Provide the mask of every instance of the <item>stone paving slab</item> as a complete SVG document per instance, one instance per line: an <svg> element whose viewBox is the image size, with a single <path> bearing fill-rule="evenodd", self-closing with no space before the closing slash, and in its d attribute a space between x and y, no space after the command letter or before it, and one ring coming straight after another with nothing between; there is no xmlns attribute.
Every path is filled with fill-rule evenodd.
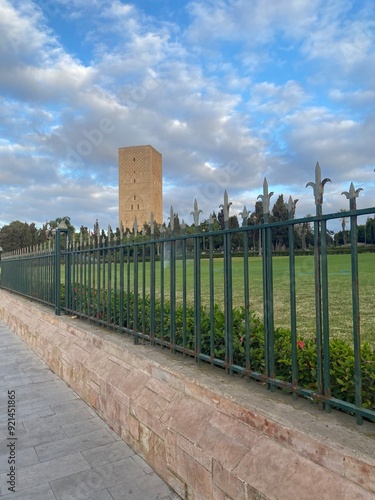
<svg viewBox="0 0 375 500"><path fill-rule="evenodd" d="M4 323L0 322L0 496L14 500L70 500L79 499L102 500L176 500L180 498L151 468L142 458L138 455L71 389L52 372ZM14 391L16 402L16 429L13 438L8 433L8 391ZM10 491L9 476L11 466L8 462L11 451L9 446L15 441L16 479L15 492Z"/></svg>

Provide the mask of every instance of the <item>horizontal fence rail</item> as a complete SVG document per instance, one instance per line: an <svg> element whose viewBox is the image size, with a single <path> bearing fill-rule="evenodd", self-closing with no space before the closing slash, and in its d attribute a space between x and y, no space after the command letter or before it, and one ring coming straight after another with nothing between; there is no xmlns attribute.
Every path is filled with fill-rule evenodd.
<svg viewBox="0 0 375 500"><path fill-rule="evenodd" d="M146 342L221 368L229 374L236 374L263 384L271 391L278 389L313 400L329 413L333 407L355 415L359 425L365 418L375 422L374 296L375 254L368 254L358 255L357 216L375 213L375 207L357 210L353 193L348 191L350 206L348 212L324 215L318 202L316 216L294 220L293 204L289 202L289 220L270 223L266 209L263 224L249 225L246 211L243 226L230 229L226 215L224 229L214 231L211 220L207 231L201 233L196 222L194 233L187 234L184 227L177 233L172 225L158 236L138 234L135 226L134 234L101 242L96 238L71 242L65 228L57 229L54 241L40 248L3 256L1 263L1 287L32 298L55 308L56 314L64 313L78 316L133 337L135 343ZM350 221L350 253L337 263L327 248L327 222L344 217ZM313 228L314 241L311 250L299 255L295 248L296 228L309 223ZM275 251L275 237L282 231L288 244L282 255ZM267 207L268 186L264 186L263 209ZM196 203L193 215L198 220L198 207ZM229 206L225 197L224 210ZM372 258L372 267L366 264ZM374 269L370 277L368 269Z"/></svg>

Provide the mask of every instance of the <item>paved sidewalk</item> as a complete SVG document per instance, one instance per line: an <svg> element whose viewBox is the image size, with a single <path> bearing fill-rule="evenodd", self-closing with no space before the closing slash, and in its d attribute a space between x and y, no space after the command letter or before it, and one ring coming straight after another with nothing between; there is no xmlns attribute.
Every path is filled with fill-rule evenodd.
<svg viewBox="0 0 375 500"><path fill-rule="evenodd" d="M138 455L108 427L85 402L56 375L10 329L0 321L0 495L13 500L70 500L79 499L102 500L176 500L181 498L171 490L147 464L142 458ZM9 428L13 427L8 415L8 390L11 398L15 393L16 423L14 437L10 436ZM16 458L16 480L15 493L8 490L12 464L14 453Z"/></svg>

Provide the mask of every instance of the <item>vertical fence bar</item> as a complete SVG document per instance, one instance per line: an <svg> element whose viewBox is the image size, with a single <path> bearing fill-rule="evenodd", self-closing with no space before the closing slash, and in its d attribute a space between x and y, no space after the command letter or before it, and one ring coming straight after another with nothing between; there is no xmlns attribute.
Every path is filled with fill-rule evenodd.
<svg viewBox="0 0 375 500"><path fill-rule="evenodd" d="M245 329L245 334L243 339L242 337L242 341L245 345L245 367L246 371L250 371L250 308L249 285L249 255L248 232L247 230L243 232L243 279L244 299ZM248 216L250 215L245 206L242 214L243 220L242 227L248 227Z"/></svg>
<svg viewBox="0 0 375 500"><path fill-rule="evenodd" d="M175 250L175 244L176 242L174 238L174 211L172 206L170 212L170 283L169 285L170 291L170 348L172 353L175 353L175 318L176 296L176 273Z"/></svg>
<svg viewBox="0 0 375 500"><path fill-rule="evenodd" d="M194 347L195 361L199 364L201 361L199 356L201 352L201 264L200 241L198 234L199 220L199 215L202 211L198 207L198 203L196 199L194 201L194 209L192 213L194 220L194 231L195 235L194 240L194 290L194 340L195 338Z"/></svg>
<svg viewBox="0 0 375 500"><path fill-rule="evenodd" d="M72 254L73 252L71 243L69 239L68 233L66 230L66 238L64 247L64 251L62 252L63 258L63 263L62 261L64 271L65 281L65 302L64 307L71 310L72 304L72 295L71 278Z"/></svg>
<svg viewBox="0 0 375 500"><path fill-rule="evenodd" d="M362 383L361 360L360 325L359 287L359 282L358 277L359 273L358 266L358 235L357 216L353 213L350 217L350 230L351 252L351 264L352 286L352 306L353 328L354 369L355 397L355 404L357 408L361 408L363 403L362 396ZM356 208L356 200L362 188L355 189L353 183L351 183L349 192L343 192L349 200L350 210L355 212ZM363 425L363 416L356 412L356 421L358 425Z"/></svg>
<svg viewBox="0 0 375 500"><path fill-rule="evenodd" d="M323 395L323 369L322 352L323 348L322 345L323 341L322 336L322 322L321 299L321 281L320 258L320 222L316 219L314 222L314 271L315 293L316 330L317 361L317 386L319 395ZM320 408L323 409L323 406L320 402Z"/></svg>
<svg viewBox="0 0 375 500"><path fill-rule="evenodd" d="M326 241L327 237L326 219L321 221L321 262L322 284L322 322L323 344L323 380L324 394L327 399L331 399L330 368L330 345L329 341L330 337L329 332L329 296L328 289L329 285L328 280L327 249L327 245ZM325 405L325 409L328 413L332 410L328 401Z"/></svg>
<svg viewBox="0 0 375 500"><path fill-rule="evenodd" d="M81 312L85 312L84 295L84 284L85 254L83 246L83 236L81 232L80 234L79 253L79 309Z"/></svg>
<svg viewBox="0 0 375 500"><path fill-rule="evenodd" d="M184 350L186 347L186 330L187 314L186 310L187 304L187 265L186 250L187 252L185 223L183 221L182 225L182 233L184 237L182 240L182 305L183 309L182 326L182 346ZM183 355L185 356L186 354L184 351Z"/></svg>
<svg viewBox="0 0 375 500"><path fill-rule="evenodd" d="M118 242L117 237L115 234L113 245L113 271L114 275L113 294L114 295L113 300L113 319L114 327L120 326L118 318L118 274L117 276L118 270Z"/></svg>
<svg viewBox="0 0 375 500"><path fill-rule="evenodd" d="M210 215L209 224L209 229L210 233L209 238L209 270L210 304L210 357L212 361L215 357L215 293L214 288L215 284L214 275L214 257L213 253L214 251L214 239L212 234L213 228L213 222L212 215Z"/></svg>
<svg viewBox="0 0 375 500"><path fill-rule="evenodd" d="M358 270L358 240L357 217L354 215L350 217L351 256L352 284L352 297L353 319L353 336L354 356L355 368L354 372L355 390L355 403L357 408L362 407L362 385L361 362L360 323L359 293ZM357 424L362 425L363 423L363 417L356 412L356 418ZM355 210L355 208L351 208L351 210Z"/></svg>
<svg viewBox="0 0 375 500"><path fill-rule="evenodd" d="M110 323L115 323L114 317L112 322L111 320L112 316L112 297L113 293L112 282L112 251L110 239L111 232L109 227L108 229L108 235L106 252L107 256L107 264L108 268L107 275L107 308L106 321ZM102 265L105 266L105 261Z"/></svg>
<svg viewBox="0 0 375 500"><path fill-rule="evenodd" d="M165 250L164 231L161 231L160 238L160 338L162 347L164 347L163 343L164 339L164 287L165 289L164 282L164 269L165 261L164 263L165 255Z"/></svg>
<svg viewBox="0 0 375 500"><path fill-rule="evenodd" d="M294 226L290 224L288 228L289 238L289 262L290 284L290 311L292 355L292 386L294 390L298 385L298 369L297 346L296 310L296 294L295 271L294 234ZM293 399L297 399L297 393L293 390Z"/></svg>
<svg viewBox="0 0 375 500"><path fill-rule="evenodd" d="M317 378L318 394L323 396L324 392L323 365L323 344L322 321L322 295L321 272L320 249L321 241L322 237L321 232L321 220L323 199L324 185L331 180L326 177L322 182L321 177L321 169L319 164L317 161L315 169L315 182L310 182L306 184L306 187L311 186L314 192L316 211L316 219L314 222L314 267L315 289L316 324L317 365ZM324 404L319 402L319 408L324 410ZM322 236L326 239L326 233Z"/></svg>
<svg viewBox="0 0 375 500"><path fill-rule="evenodd" d="M298 397L297 393L295 390L298 385L298 365L297 342L296 306L296 281L295 258L295 249L294 226L290 221L288 227L288 244L289 266L289 272L290 288L289 292L290 296L290 314L291 336L292 360L292 389L293 387L292 397L295 401ZM296 201L293 201L290 196L288 204L288 214L289 220L294 219L294 214Z"/></svg>
<svg viewBox="0 0 375 500"><path fill-rule="evenodd" d="M96 294L96 319L100 321L100 310L101 302L100 297L101 293L101 271L100 267L101 261L100 263L101 257L100 242L100 238L98 237L97 245L96 258L96 268L97 284L97 288L98 289L94 290L94 294Z"/></svg>
<svg viewBox="0 0 375 500"><path fill-rule="evenodd" d="M229 208L231 204L229 203L227 191L224 191L224 203L219 207L222 207L224 219L224 232L223 236L224 242L224 308L225 330L225 364L227 373L232 374L234 373L230 367L233 365L233 312L232 279L231 241L231 234L229 231Z"/></svg>
<svg viewBox="0 0 375 500"><path fill-rule="evenodd" d="M131 281L130 276L131 267L130 254L130 244L129 239L130 235L131 234L127 233L126 257L127 278L126 297L126 323L127 333L130 333L131 326L130 323L130 307L131 289L130 285Z"/></svg>
<svg viewBox="0 0 375 500"><path fill-rule="evenodd" d="M263 283L263 302L264 324L264 365L265 363L264 373L267 377L274 376L274 344L273 321L273 315L272 264L272 250L271 229L265 225L269 223L269 213L270 199L274 192L269 193L267 180L265 177L263 184L263 194L257 197L262 199L263 213L263 218L264 224L261 229L261 239L263 243L262 261ZM267 382L267 389L274 390L274 386ZM259 249L261 248L259 242Z"/></svg>
<svg viewBox="0 0 375 500"><path fill-rule="evenodd" d="M77 246L74 242L74 246L70 245L71 251L71 280L70 284L71 298L71 303L70 307L72 311L76 311L78 307L77 299L78 291L77 287L78 283L79 269L78 262L79 256Z"/></svg>
<svg viewBox="0 0 375 500"><path fill-rule="evenodd" d="M156 310L155 312L156 307L155 300L155 250L156 246L154 236L153 223L151 230L150 255L150 335L151 345L155 345L155 318Z"/></svg>
<svg viewBox="0 0 375 500"><path fill-rule="evenodd" d="M195 350L196 362L199 363L201 362L199 356L201 352L201 264L200 241L200 236L196 234L194 241L194 320ZM196 226L195 231L197 233L197 228Z"/></svg>
<svg viewBox="0 0 375 500"><path fill-rule="evenodd" d="M137 344L138 342L138 322L139 290L139 272L138 249L138 245L136 244L133 248L133 329L134 343Z"/></svg>
<svg viewBox="0 0 375 500"><path fill-rule="evenodd" d="M142 312L141 317L142 325L141 330L142 328L143 342L144 340L144 336L146 332L146 278L146 250L145 235L143 232L142 239Z"/></svg>
<svg viewBox="0 0 375 500"><path fill-rule="evenodd" d="M61 283L60 254L61 250L60 243L61 240L60 235L60 230L56 230L55 237L55 314L60 316L61 312Z"/></svg>
<svg viewBox="0 0 375 500"><path fill-rule="evenodd" d="M92 319L93 314L92 297L92 293L94 286L92 282L92 256L93 254L91 249L91 245L90 236L88 241L87 262L87 312L89 319Z"/></svg>
<svg viewBox="0 0 375 500"><path fill-rule="evenodd" d="M233 307L232 284L232 272L231 249L231 234L228 230L224 235L224 298L225 328L226 349L225 362L227 367L227 371L232 374L232 370L229 368L233 363Z"/></svg>
<svg viewBox="0 0 375 500"><path fill-rule="evenodd" d="M274 337L274 315L273 292L273 279L272 256L272 231L270 227L267 227L265 231L266 239L265 251L266 263L266 278L267 302L263 305L266 307L267 317L268 341L268 346L269 352L268 356L269 362L269 375L271 379L276 379L275 368L275 360ZM273 391L277 388L272 383L270 389Z"/></svg>
<svg viewBox="0 0 375 500"><path fill-rule="evenodd" d="M119 259L119 274L120 272L119 279L119 320L120 332L123 332L124 324L124 246L122 240L122 233L120 238Z"/></svg>

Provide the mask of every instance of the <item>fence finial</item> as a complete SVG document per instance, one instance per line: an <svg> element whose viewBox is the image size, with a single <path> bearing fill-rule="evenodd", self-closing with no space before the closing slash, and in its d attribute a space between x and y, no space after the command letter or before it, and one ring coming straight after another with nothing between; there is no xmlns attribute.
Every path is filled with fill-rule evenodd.
<svg viewBox="0 0 375 500"><path fill-rule="evenodd" d="M194 226L197 228L199 225L199 214L203 212L198 207L198 203L196 198L194 201L194 211L189 215L193 215L194 221Z"/></svg>
<svg viewBox="0 0 375 500"><path fill-rule="evenodd" d="M287 202L288 215L289 219L293 219L295 215L296 205L299 200L297 199L293 200L291 196L289 196L288 203Z"/></svg>
<svg viewBox="0 0 375 500"><path fill-rule="evenodd" d="M332 182L330 178L325 178L322 182L321 177L321 169L319 163L319 162L316 163L315 172L315 182L308 182L305 187L311 186L313 188L315 199L315 204L321 206L323 203L323 199L324 187L327 182Z"/></svg>
<svg viewBox="0 0 375 500"><path fill-rule="evenodd" d="M218 207L223 209L224 218L224 222L228 223L229 221L229 208L232 204L232 202L228 202L228 195L226 190L225 189L224 196L224 204L222 204Z"/></svg>
<svg viewBox="0 0 375 500"><path fill-rule="evenodd" d="M245 205L244 206L243 211L239 214L242 218L243 219L242 226L243 226L247 225L247 221L250 214L250 213L247 209Z"/></svg>
<svg viewBox="0 0 375 500"><path fill-rule="evenodd" d="M263 212L264 216L269 214L270 200L271 196L274 194L273 192L269 193L268 190L268 183L266 178L264 178L263 187L263 195L258 195L257 199L261 199L262 200Z"/></svg>
<svg viewBox="0 0 375 500"><path fill-rule="evenodd" d="M347 196L346 197L349 201L350 210L355 210L356 208L356 199L359 195L360 191L364 190L361 188L356 189L355 190L354 185L352 181L350 185L349 191L345 191L340 194Z"/></svg>

